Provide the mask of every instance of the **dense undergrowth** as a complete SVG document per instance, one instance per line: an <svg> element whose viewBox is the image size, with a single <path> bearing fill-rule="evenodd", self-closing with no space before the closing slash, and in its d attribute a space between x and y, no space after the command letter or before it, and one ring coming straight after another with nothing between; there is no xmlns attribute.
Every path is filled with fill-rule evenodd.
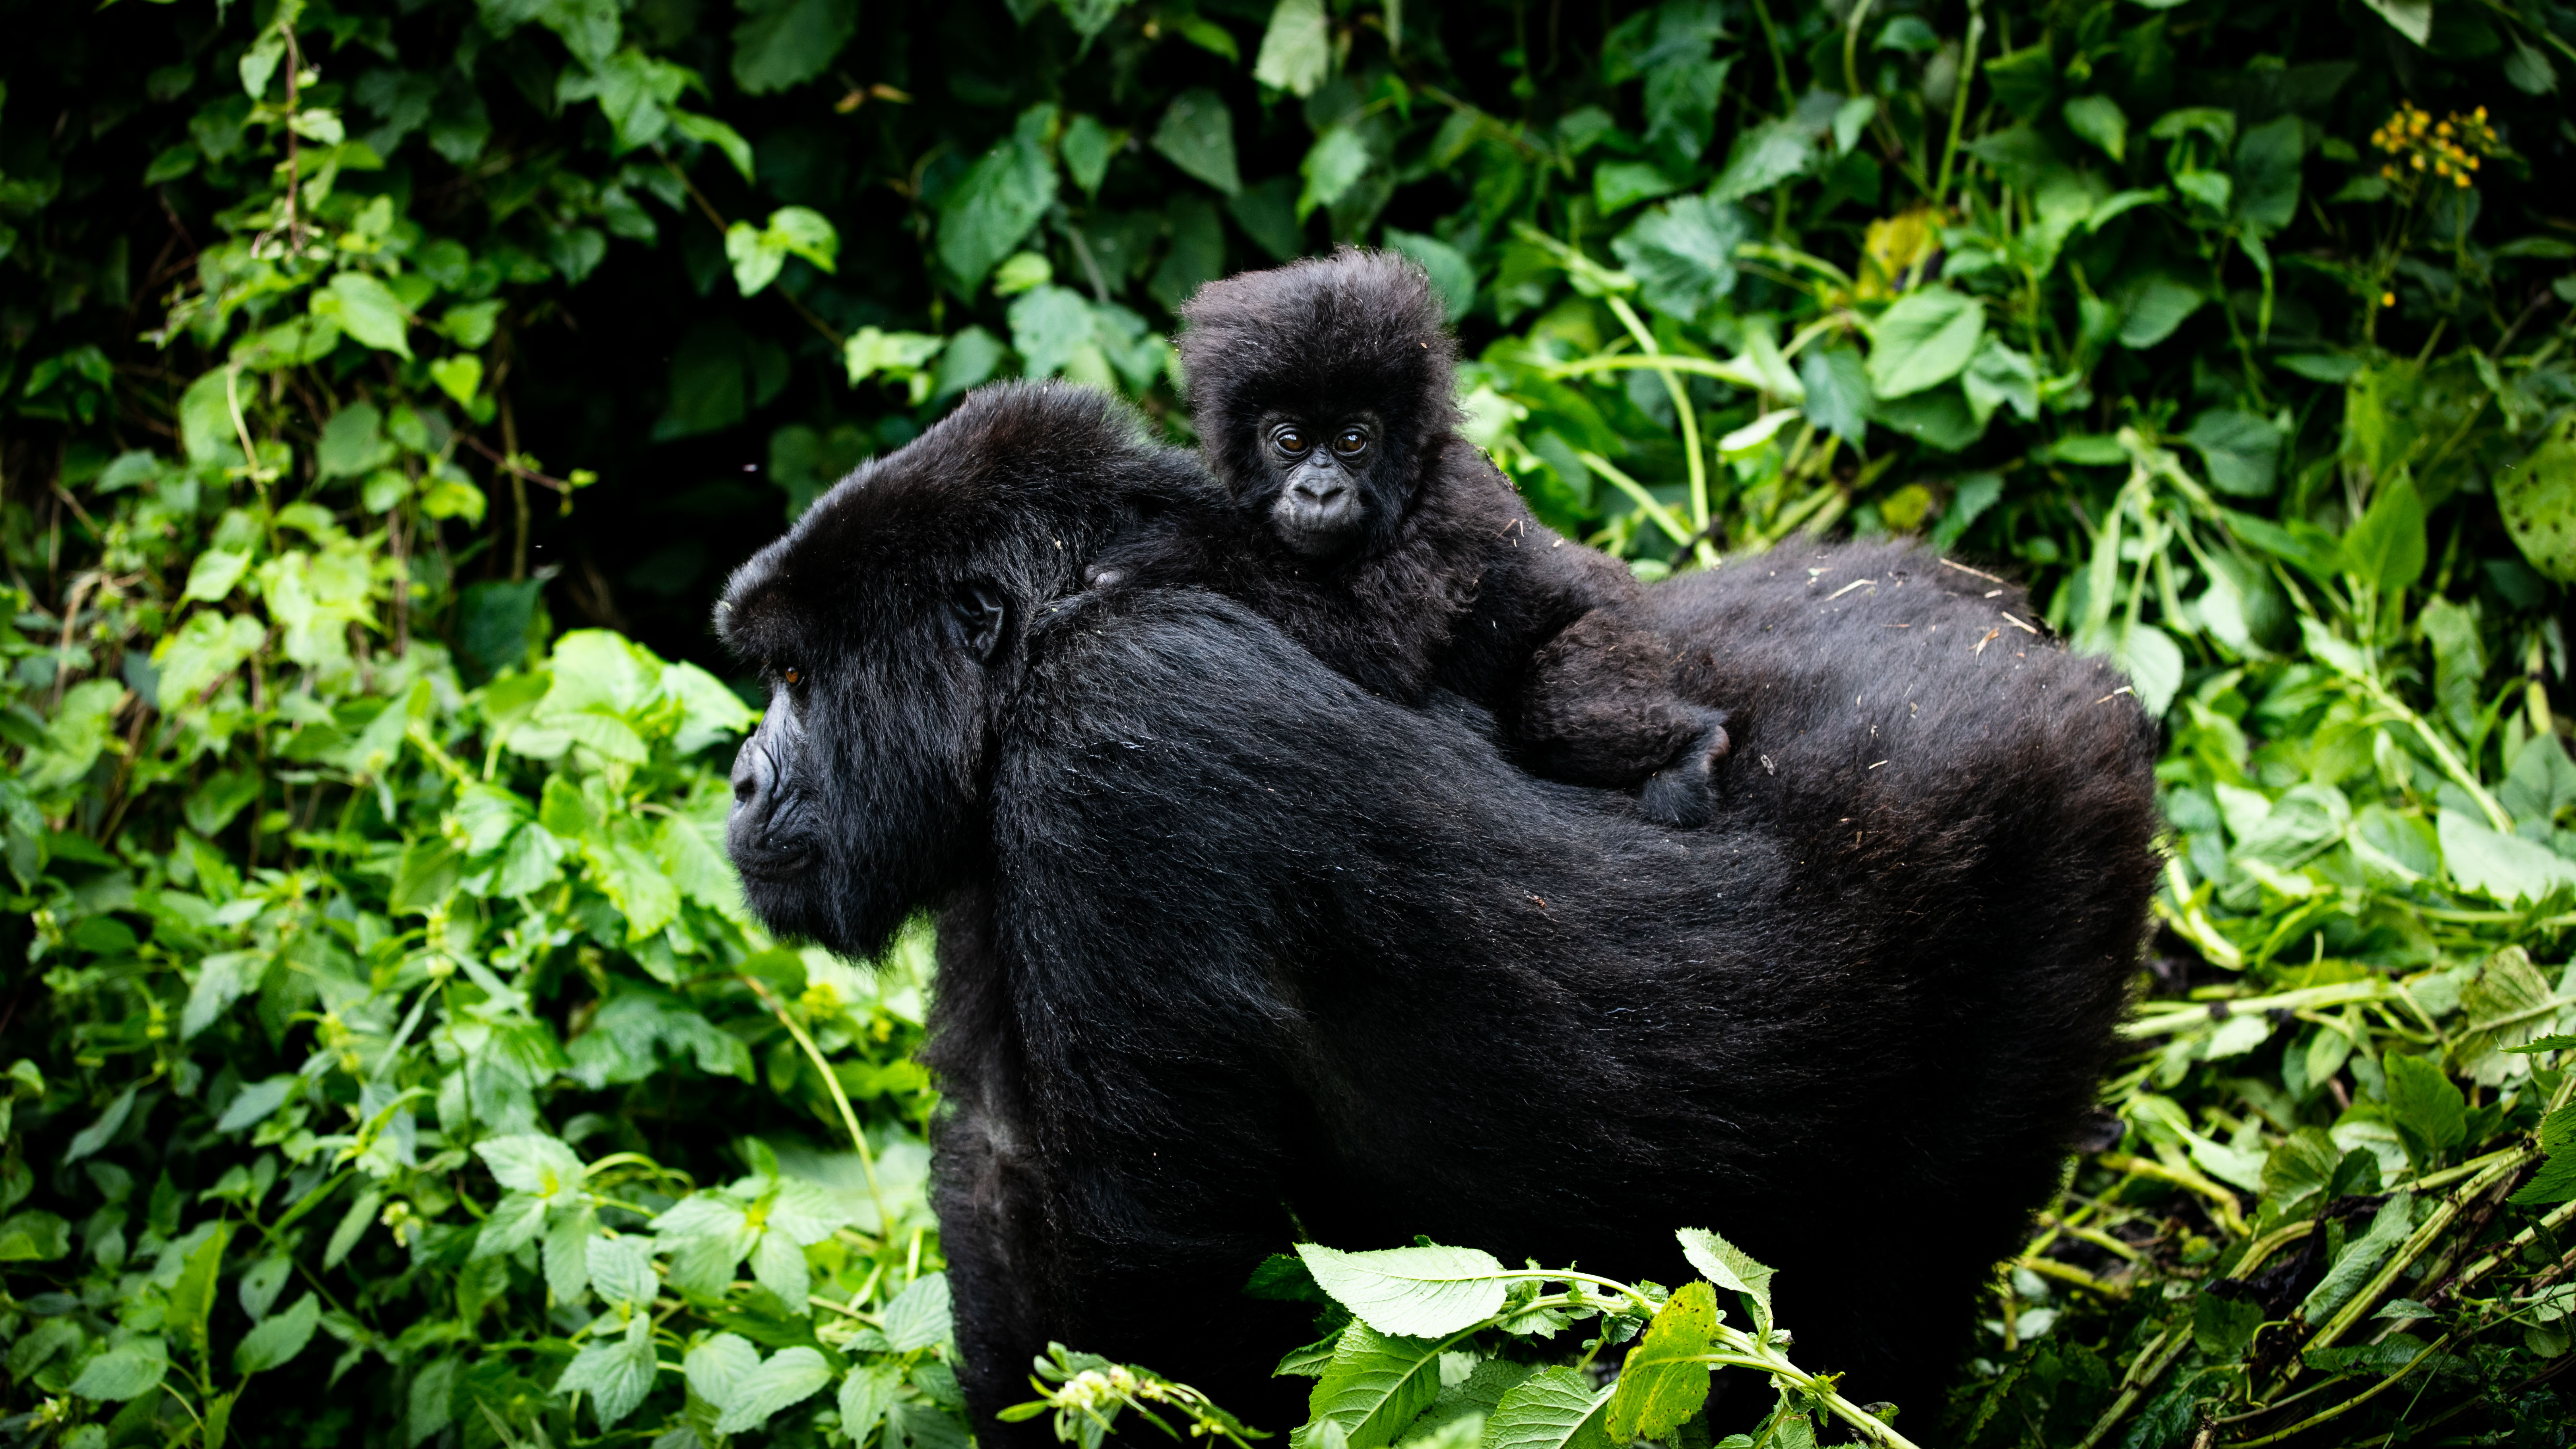
<svg viewBox="0 0 2576 1449"><path fill-rule="evenodd" d="M986 377L1060 374L1124 391L1177 436L1167 310L1202 279L1351 239L1421 260L1460 319L1469 425L1546 519L1660 574L1801 538L1903 531L2035 583L2046 617L1994 623L2117 656L2163 721L2171 853L2129 1058L2025 1254L1999 1268L1950 1403L1900 1406L1899 1433L1954 1445L2566 1443L2576 1411L2576 1074L2576 764L2569 760L2565 588L2576 576L2574 13L2551 0L1534 5L1092 0L862 9L854 0L138 0L98 9L12 3L0 129L0 536L7 553L0 1121L0 1439L65 1445L722 1443L962 1445L936 1231L921 1198L931 1086L914 1064L930 958L916 935L875 973L772 942L743 914L716 844L728 744L752 716L700 622L720 570L862 455L900 443ZM1655 1386L1778 1351L1718 1327L1709 1293L1528 1275L1474 1321L1428 1327L1283 1267L1269 1287L1336 1300L1294 1369L1318 1374L1318 1449L1696 1440ZM1204 1405L1069 1350L1049 1375L1065 1432L1094 1438L1113 1404L1205 1419ZM1823 1381L1791 1374L1767 1441L1805 1443L1837 1408ZM1769 1279L1711 1248L1701 1271L1767 1325ZM1628 1400L1551 1364L1622 1358Z"/></svg>

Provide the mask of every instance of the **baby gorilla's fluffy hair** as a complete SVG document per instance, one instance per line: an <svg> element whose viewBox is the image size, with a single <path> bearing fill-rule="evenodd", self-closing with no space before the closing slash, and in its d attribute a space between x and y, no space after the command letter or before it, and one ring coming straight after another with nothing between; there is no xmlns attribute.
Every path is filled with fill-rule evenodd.
<svg viewBox="0 0 2576 1449"><path fill-rule="evenodd" d="M1533 519L1495 465L1455 431L1454 352L1439 297L1420 268L1395 254L1345 248L1334 255L1209 283L1182 309L1189 404L1223 497L1176 495L1144 514L1090 568L1095 586L1195 583L1234 597L1271 619L1326 664L1381 696L1416 706L1443 688L1492 710L1521 764L1553 779L1641 790L1644 813L1663 824L1696 825L1708 818L1711 766L1728 748L1723 713L1673 692L1674 649L1642 621L1641 591L1624 565L1560 537Z"/></svg>

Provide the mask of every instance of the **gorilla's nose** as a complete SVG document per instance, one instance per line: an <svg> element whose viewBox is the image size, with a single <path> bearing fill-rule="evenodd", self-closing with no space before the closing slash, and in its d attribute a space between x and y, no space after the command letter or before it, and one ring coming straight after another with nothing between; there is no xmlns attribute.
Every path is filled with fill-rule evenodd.
<svg viewBox="0 0 2576 1449"><path fill-rule="evenodd" d="M1300 501L1317 508L1330 508L1343 502L1351 491L1348 484L1338 479L1299 478L1291 490Z"/></svg>
<svg viewBox="0 0 2576 1449"><path fill-rule="evenodd" d="M755 816L764 810L774 784L774 765L768 750L755 738L744 745L738 753L732 769L730 778L736 812Z"/></svg>

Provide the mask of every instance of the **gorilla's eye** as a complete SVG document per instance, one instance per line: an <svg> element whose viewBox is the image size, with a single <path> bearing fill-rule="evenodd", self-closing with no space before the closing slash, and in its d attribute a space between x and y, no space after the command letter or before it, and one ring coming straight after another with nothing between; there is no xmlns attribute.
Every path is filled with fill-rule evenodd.
<svg viewBox="0 0 2576 1449"><path fill-rule="evenodd" d="M792 687L800 684L803 679L803 674L799 669L793 666L788 666L782 670L781 677L788 686Z"/></svg>
<svg viewBox="0 0 2576 1449"><path fill-rule="evenodd" d="M1369 440L1368 434L1364 430L1354 427L1345 429L1335 437L1333 445L1336 452L1344 456L1355 456L1367 447Z"/></svg>
<svg viewBox="0 0 2576 1449"><path fill-rule="evenodd" d="M1310 449L1311 443L1301 428L1291 425L1280 427L1273 432L1271 439L1273 444L1281 453L1291 456L1301 455Z"/></svg>

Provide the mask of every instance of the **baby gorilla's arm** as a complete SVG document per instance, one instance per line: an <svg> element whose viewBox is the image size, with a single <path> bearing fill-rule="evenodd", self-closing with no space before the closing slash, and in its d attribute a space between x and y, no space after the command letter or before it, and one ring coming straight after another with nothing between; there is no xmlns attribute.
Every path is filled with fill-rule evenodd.
<svg viewBox="0 0 2576 1449"><path fill-rule="evenodd" d="M1572 782L1625 788L1642 782L1641 805L1648 818L1671 826L1696 827L1710 819L1713 766L1729 749L1725 712L1686 701L1672 689L1672 650L1662 638L1613 608L1603 607L1584 614L1533 654L1517 706L1515 734L1543 774Z"/></svg>

